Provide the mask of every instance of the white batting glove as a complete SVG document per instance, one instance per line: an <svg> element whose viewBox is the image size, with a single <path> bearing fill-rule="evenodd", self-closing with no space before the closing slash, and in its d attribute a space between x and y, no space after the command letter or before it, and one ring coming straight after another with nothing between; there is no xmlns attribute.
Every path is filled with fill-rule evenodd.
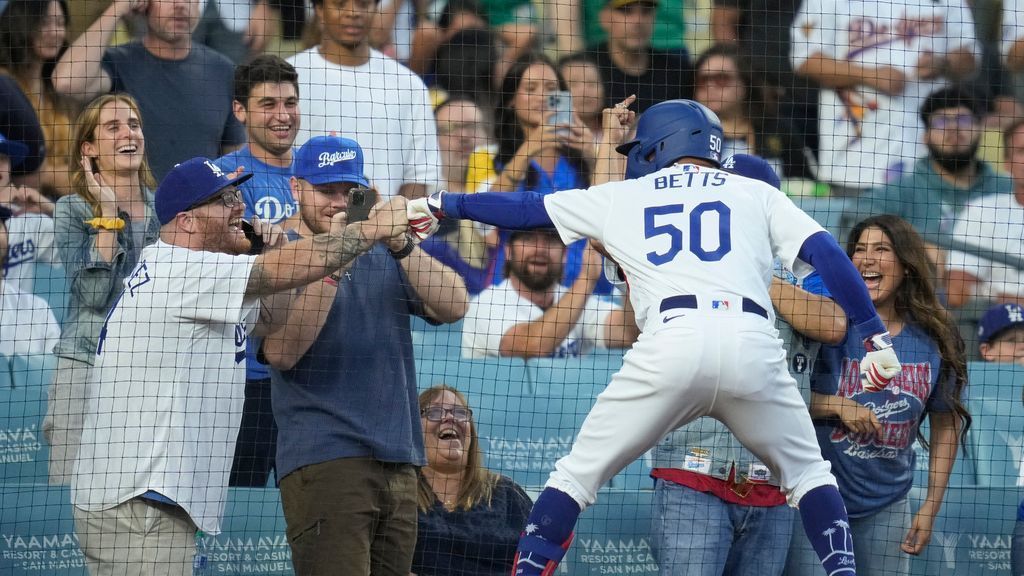
<svg viewBox="0 0 1024 576"><path fill-rule="evenodd" d="M416 199L407 203L407 214L411 233L417 243L426 239L438 231L439 225L439 220L445 216L441 208L441 198L445 191L439 191L429 197Z"/></svg>
<svg viewBox="0 0 1024 576"><path fill-rule="evenodd" d="M864 341L867 352L860 364L862 386L865 391L874 392L884 390L892 379L900 373L901 365L892 347L891 335L887 332L874 335Z"/></svg>

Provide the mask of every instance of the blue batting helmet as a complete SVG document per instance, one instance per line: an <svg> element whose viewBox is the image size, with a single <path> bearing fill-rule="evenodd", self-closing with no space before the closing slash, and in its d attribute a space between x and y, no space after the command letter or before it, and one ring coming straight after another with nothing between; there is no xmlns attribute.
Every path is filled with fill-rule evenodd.
<svg viewBox="0 0 1024 576"><path fill-rule="evenodd" d="M699 158L712 162L716 167L720 166L723 137L721 122L715 113L701 104L691 100L680 99L661 102L651 107L642 114L638 121L635 139L615 148L621 154L627 156L626 178L635 178L644 176L666 167L683 157Z"/></svg>

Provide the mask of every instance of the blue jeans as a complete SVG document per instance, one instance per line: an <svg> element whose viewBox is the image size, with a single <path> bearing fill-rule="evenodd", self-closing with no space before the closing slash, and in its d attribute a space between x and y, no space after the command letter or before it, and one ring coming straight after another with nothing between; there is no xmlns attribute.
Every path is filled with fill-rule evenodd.
<svg viewBox="0 0 1024 576"><path fill-rule="evenodd" d="M780 575L784 567L792 529L795 511L785 504L773 507L744 506L725 502L713 495L701 492L658 478L655 488L652 525L653 551L658 559L661 576L763 576Z"/></svg>
<svg viewBox="0 0 1024 576"><path fill-rule="evenodd" d="M1018 520L1015 524L1012 542L1011 555L1012 576L1024 576L1024 520Z"/></svg>
<svg viewBox="0 0 1024 576"><path fill-rule="evenodd" d="M902 551L900 546L911 524L910 502L905 498L867 517L850 518L850 529L852 533L858 576L909 576L911 556ZM787 576L817 576L825 574L817 555L811 547L798 515L794 524L792 544L786 572Z"/></svg>

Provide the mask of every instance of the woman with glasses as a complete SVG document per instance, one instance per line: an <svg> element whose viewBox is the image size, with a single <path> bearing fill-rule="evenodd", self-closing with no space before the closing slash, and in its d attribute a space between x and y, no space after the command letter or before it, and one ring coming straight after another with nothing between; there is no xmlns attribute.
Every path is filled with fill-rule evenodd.
<svg viewBox="0 0 1024 576"><path fill-rule="evenodd" d="M510 479L485 469L472 412L463 394L448 385L437 385L421 393L419 400L428 465L419 472L418 505L418 534L412 572L419 576L506 575L512 562L521 529L525 525L532 503L521 487Z"/></svg>
<svg viewBox="0 0 1024 576"><path fill-rule="evenodd" d="M808 160L810 153L794 135L794 130L777 117L773 110L774 104L766 89L756 82L748 62L736 46L729 44L716 44L701 54L695 64L695 84L694 99L705 105L718 115L722 123L725 138L722 150L722 158L737 154L751 154L761 156L773 165L781 179L813 179Z"/></svg>
<svg viewBox="0 0 1024 576"><path fill-rule="evenodd" d="M60 198L55 209L55 244L68 277L70 288L60 341L55 350L58 360L56 373L48 398L47 414L43 424L44 434L51 447L49 468L51 484L68 484L81 437L87 382L96 351L99 334L107 313L122 291L122 281L135 267L143 247L158 240L159 228L152 206L155 183L145 157L145 142L138 105L132 97L124 94L111 94L97 97L79 114L71 157L73 194Z"/></svg>

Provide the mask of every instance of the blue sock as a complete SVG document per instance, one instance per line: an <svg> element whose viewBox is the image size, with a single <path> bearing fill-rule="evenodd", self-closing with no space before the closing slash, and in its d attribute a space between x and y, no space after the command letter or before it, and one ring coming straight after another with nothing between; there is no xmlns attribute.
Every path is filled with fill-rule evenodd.
<svg viewBox="0 0 1024 576"><path fill-rule="evenodd" d="M563 544L569 539L581 510L579 505L567 493L551 488L545 488L533 506L518 547L519 561L514 574L525 576L541 574L549 560L557 560L561 553Z"/></svg>
<svg viewBox="0 0 1024 576"><path fill-rule="evenodd" d="M799 503L799 509L805 531L828 576L856 576L856 567L853 546L853 541L848 518L844 503L836 486L824 485L813 489L806 493Z"/></svg>

